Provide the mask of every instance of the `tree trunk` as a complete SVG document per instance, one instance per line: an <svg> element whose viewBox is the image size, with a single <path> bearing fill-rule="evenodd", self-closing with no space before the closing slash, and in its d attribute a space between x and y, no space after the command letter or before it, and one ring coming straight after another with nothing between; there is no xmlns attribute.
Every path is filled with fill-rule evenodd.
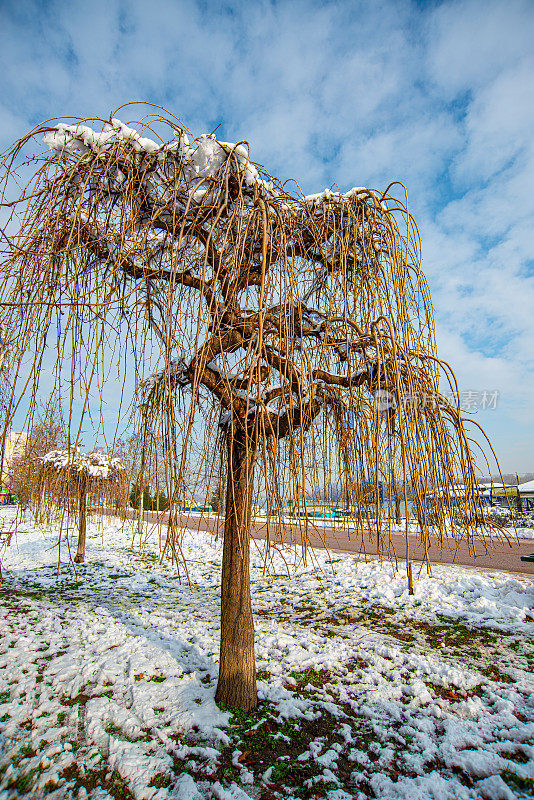
<svg viewBox="0 0 534 800"><path fill-rule="evenodd" d="M397 525L401 525L401 506L400 495L396 484L394 484L394 491L395 513L395 521Z"/></svg>
<svg viewBox="0 0 534 800"><path fill-rule="evenodd" d="M78 523L79 533L77 551L74 561L76 563L83 563L85 556L86 528L86 499L87 501L86 485L83 479L80 485L79 508L79 519Z"/></svg>
<svg viewBox="0 0 534 800"><path fill-rule="evenodd" d="M144 490L143 481L144 477L145 457L146 431L147 420L143 411L143 433L140 468L139 475L139 489L140 493L138 513L138 534L141 539L143 530L144 506Z"/></svg>
<svg viewBox="0 0 534 800"><path fill-rule="evenodd" d="M219 673L216 700L225 705L249 711L257 706L256 671L254 649L254 628L251 604L249 567L250 555L250 528L255 451L235 438L228 441L228 471L222 569L221 596L221 627Z"/></svg>
<svg viewBox="0 0 534 800"><path fill-rule="evenodd" d="M142 537L143 527L144 505L144 491L140 485L140 490L138 510L138 534L140 538Z"/></svg>
<svg viewBox="0 0 534 800"><path fill-rule="evenodd" d="M395 521L397 525L401 525L401 501L400 497L399 488L396 481L394 472L392 469L390 472L390 482L391 490L393 494L393 498L395 510ZM388 496L391 497L391 492Z"/></svg>

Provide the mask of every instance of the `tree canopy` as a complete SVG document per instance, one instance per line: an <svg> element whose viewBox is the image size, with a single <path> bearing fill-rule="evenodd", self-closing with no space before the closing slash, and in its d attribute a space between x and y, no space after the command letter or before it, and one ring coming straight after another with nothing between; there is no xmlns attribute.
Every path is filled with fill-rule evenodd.
<svg viewBox="0 0 534 800"><path fill-rule="evenodd" d="M105 394L105 361L110 349L126 356L137 382L137 393L168 456L167 496L177 498L186 476L213 462L218 440L229 432L258 451L256 493L268 508L330 492L365 519L370 505L361 501L369 484L385 486L400 479L421 509L427 494L441 490L445 499L432 521L434 531L470 537L479 516L473 461L459 408L439 394L439 372L456 388L449 366L437 360L431 301L421 266L420 240L402 186L396 184L379 193L365 187L303 196L296 184L282 183L251 162L248 144L219 142L212 134L193 139L177 119L167 114L127 125L113 117L42 126L17 143L3 158L3 196L9 202L0 292L4 328L19 331L11 356L27 393L36 393L45 351L55 337L58 365L67 364L86 396L79 404L82 419L90 407L90 394ZM461 527L446 499L459 481L469 488L466 512ZM25 165L23 153L43 140L50 150ZM19 175L31 168L34 173L21 191ZM147 379L146 363L159 363ZM19 396L14 389L11 410Z"/></svg>

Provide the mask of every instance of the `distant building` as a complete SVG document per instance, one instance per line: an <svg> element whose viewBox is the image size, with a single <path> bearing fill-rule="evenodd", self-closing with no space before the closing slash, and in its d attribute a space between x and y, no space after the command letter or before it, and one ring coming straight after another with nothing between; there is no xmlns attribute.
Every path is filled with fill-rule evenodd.
<svg viewBox="0 0 534 800"><path fill-rule="evenodd" d="M24 431L21 432L9 431L6 436L3 463L0 475L0 485L2 489L9 489L11 484L11 468L13 460L25 454L24 453L28 437L28 433Z"/></svg>
<svg viewBox="0 0 534 800"><path fill-rule="evenodd" d="M518 494L519 494L522 506L522 510L526 511L530 511L534 510L534 479L525 483L521 484L517 487Z"/></svg>

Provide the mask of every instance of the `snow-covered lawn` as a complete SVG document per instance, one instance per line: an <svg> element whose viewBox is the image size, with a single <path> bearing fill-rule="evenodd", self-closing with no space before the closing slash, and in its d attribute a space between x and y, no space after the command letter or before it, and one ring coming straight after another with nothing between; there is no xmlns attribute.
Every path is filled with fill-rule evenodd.
<svg viewBox="0 0 534 800"><path fill-rule="evenodd" d="M413 598L408 596L405 573L394 574L392 565L309 550L305 563L299 553L272 551L267 561L263 542L255 542L252 575L261 706L250 716L218 708L214 701L217 674L220 544L209 533L185 531L182 544L188 567L160 564L157 530L143 544L116 520L108 520L104 527L90 523L87 562L75 571L65 562L57 569L58 531L25 523L2 554L0 669L0 800L20 797L179 800L246 800L250 798L392 798L421 799L486 798L494 800L532 796L534 789L534 583L529 579L452 567L434 567L432 578L421 572ZM65 541L60 554L68 561Z"/></svg>

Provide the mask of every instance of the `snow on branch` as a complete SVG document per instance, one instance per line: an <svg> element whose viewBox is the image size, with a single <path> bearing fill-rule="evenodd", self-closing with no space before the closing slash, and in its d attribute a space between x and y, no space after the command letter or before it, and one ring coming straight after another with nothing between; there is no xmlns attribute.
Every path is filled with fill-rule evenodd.
<svg viewBox="0 0 534 800"><path fill-rule="evenodd" d="M119 458L111 458L102 452L96 451L89 453L83 453L77 448L53 450L42 457L42 461L45 466L53 468L58 473L70 470L74 473L82 474L91 479L112 480L120 477L126 473L126 468Z"/></svg>
<svg viewBox="0 0 534 800"><path fill-rule="evenodd" d="M211 188L211 181L232 154L247 187L261 186L269 190L269 184L261 179L255 166L251 163L247 148L242 144L218 141L213 134L203 134L191 143L185 133L181 133L176 141L159 144L147 137L143 137L134 129L129 127L117 119L112 119L110 124L105 124L103 132L97 132L83 124L74 125L58 124L55 129L46 133L42 139L50 148L61 154L65 151L97 154L111 150L116 145L129 144L134 152L155 156L162 162L170 156L181 162L184 180L191 190L191 199L195 202L201 201Z"/></svg>
<svg viewBox="0 0 534 800"><path fill-rule="evenodd" d="M244 185L250 188L260 187L270 194L279 194L271 181L262 180L256 167L250 160L250 154L245 144L217 140L214 134L202 134L192 142L184 132L179 133L176 141L159 144L113 117L110 123L105 123L103 131L99 132L84 124L69 125L61 122L52 130L45 133L42 141L57 153L72 152L97 154L108 151L118 144L129 144L134 152L155 156L162 162L171 155L182 162L185 180L192 187L191 198L195 203L201 201L211 188L211 181L232 154L244 179ZM349 200L358 195L369 196L377 205L379 201L373 190L363 187L354 187L346 192L337 192L327 188L321 192L305 195L302 199L311 207L320 206L323 202ZM293 204L285 201L286 208Z"/></svg>

